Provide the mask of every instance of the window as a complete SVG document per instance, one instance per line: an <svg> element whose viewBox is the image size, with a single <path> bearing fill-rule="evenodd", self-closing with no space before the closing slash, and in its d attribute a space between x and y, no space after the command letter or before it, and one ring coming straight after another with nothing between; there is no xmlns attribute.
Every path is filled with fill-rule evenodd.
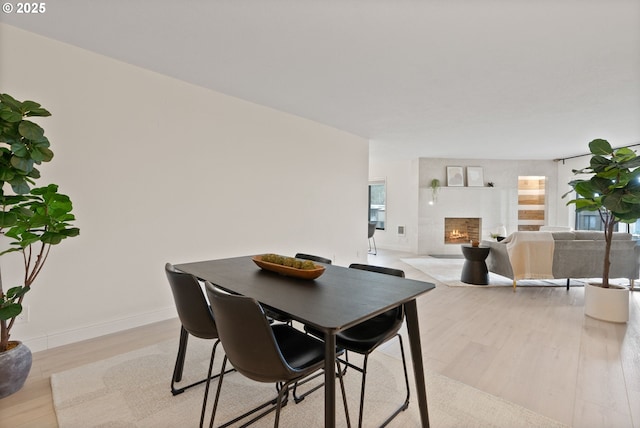
<svg viewBox="0 0 640 428"><path fill-rule="evenodd" d="M597 211L576 211L576 230L590 230L603 231L603 224L599 214Z"/></svg>
<svg viewBox="0 0 640 428"><path fill-rule="evenodd" d="M575 230L587 230L604 231L604 226L602 220L598 211L593 211L584 210L580 211L576 211L575 226ZM627 231L627 225L624 223L619 223L614 227L614 231ZM581 196L576 194L576 198L581 198Z"/></svg>
<svg viewBox="0 0 640 428"><path fill-rule="evenodd" d="M385 230L386 200L386 183L383 181L373 181L369 183L369 193L368 197L369 203L369 222L376 222L376 229Z"/></svg>

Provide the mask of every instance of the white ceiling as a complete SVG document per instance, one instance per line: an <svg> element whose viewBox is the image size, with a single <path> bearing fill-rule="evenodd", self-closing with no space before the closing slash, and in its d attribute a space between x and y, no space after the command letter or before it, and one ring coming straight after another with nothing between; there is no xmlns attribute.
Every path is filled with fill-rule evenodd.
<svg viewBox="0 0 640 428"><path fill-rule="evenodd" d="M457 157L509 159L552 159L585 153L590 139L606 138L615 146L640 144L640 0L191 0L58 0L46 2L45 14L1 14L2 22L214 90L327 124L371 140L372 158Z"/></svg>

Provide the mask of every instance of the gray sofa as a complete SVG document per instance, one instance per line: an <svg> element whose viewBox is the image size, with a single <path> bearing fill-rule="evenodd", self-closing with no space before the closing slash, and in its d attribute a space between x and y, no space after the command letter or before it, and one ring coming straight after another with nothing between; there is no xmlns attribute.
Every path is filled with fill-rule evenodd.
<svg viewBox="0 0 640 428"><path fill-rule="evenodd" d="M552 271L554 278L567 279L567 290L569 287L569 278L598 278L602 276L605 244L603 232L591 231L556 231L551 233L554 240L554 249ZM625 278L633 281L639 277L640 263L640 247L629 233L615 232L611 250L611 257L610 278ZM483 240L481 245L491 247L486 263L489 271L513 280L514 276L505 243Z"/></svg>

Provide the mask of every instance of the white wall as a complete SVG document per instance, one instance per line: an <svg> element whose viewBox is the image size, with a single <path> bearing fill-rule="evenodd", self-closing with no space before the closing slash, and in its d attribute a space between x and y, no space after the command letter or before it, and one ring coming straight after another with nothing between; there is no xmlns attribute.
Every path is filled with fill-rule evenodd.
<svg viewBox="0 0 640 428"><path fill-rule="evenodd" d="M386 219L386 230L376 230L374 237L378 247L400 251L417 252L418 232L418 159L402 161L391 161L387 162L371 160L369 167L369 176L370 180L384 179L386 183L387 196ZM405 236L398 235L398 226L405 226Z"/></svg>
<svg viewBox="0 0 640 428"><path fill-rule="evenodd" d="M366 261L366 224L363 219L367 203L368 141L338 130L204 89L11 27L0 23L0 90L17 98L37 100L52 112L52 117L39 120L51 142L56 158L42 168L41 184L56 182L73 200L81 236L54 247L47 265L24 302L30 306L30 322L14 329L13 338L25 341L34 351L174 316L173 303L163 270L166 261L175 263L263 252L290 254L300 251L331 257L338 265ZM1 264L5 285L20 281L10 258L2 257Z"/></svg>

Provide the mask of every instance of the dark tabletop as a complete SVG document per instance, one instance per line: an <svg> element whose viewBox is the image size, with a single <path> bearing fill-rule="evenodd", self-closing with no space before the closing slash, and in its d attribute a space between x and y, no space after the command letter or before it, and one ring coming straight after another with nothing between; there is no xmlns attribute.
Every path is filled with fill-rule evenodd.
<svg viewBox="0 0 640 428"><path fill-rule="evenodd" d="M325 331L340 331L401 304L405 303L434 288L435 284L355 269L351 269L332 265L323 265L326 269L323 275L314 280L297 279L261 269L255 264L250 256L180 264L174 265L177 269L207 281L229 292L252 297L263 304L288 314L295 319Z"/></svg>

